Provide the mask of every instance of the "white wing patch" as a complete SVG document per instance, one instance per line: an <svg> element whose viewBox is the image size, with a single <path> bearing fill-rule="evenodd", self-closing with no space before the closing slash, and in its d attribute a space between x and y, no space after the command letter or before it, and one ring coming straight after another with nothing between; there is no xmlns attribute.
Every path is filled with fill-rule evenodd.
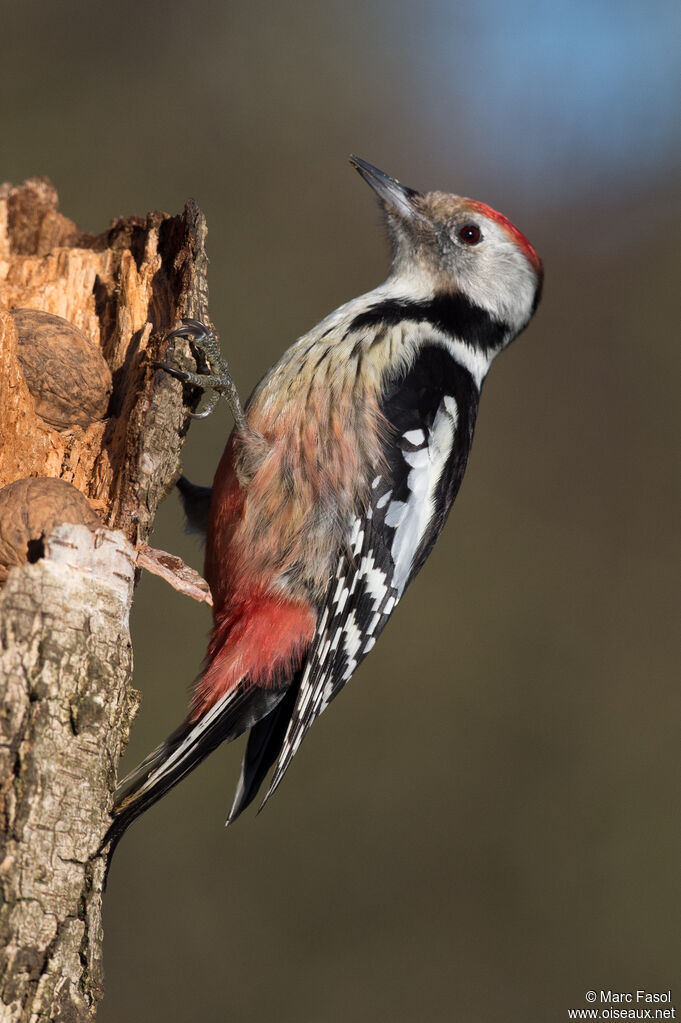
<svg viewBox="0 0 681 1023"><path fill-rule="evenodd" d="M411 430L404 433L404 439L415 446L420 446L425 442L426 438L424 430L419 428L420 429Z"/></svg>
<svg viewBox="0 0 681 1023"><path fill-rule="evenodd" d="M414 557L432 516L435 492L452 450L457 425L458 413L455 399L448 395L443 398L427 438L422 430L412 431L403 437L414 444L413 435L419 433L423 435L424 446L413 452L403 451L403 457L411 468L407 480L409 495L406 501L393 501L388 505L384 522L395 530L391 551L396 573L391 582L401 596L409 577Z"/></svg>

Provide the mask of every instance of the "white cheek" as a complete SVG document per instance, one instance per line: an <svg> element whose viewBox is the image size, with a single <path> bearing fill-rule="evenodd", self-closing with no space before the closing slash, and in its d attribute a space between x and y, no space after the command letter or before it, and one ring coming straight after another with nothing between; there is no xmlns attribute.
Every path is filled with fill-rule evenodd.
<svg viewBox="0 0 681 1023"><path fill-rule="evenodd" d="M535 276L528 262L512 243L492 236L489 240L489 247L475 252L475 259L467 259L465 265L460 268L459 277L462 289L473 302L488 311L494 318L507 324L514 334L520 330L530 318L536 286Z"/></svg>

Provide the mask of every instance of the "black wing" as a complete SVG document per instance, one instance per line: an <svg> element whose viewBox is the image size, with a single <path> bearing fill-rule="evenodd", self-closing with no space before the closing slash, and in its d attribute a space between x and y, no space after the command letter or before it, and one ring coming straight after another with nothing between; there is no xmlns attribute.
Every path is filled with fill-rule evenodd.
<svg viewBox="0 0 681 1023"><path fill-rule="evenodd" d="M265 802L279 784L310 725L328 706L372 647L405 590L424 563L443 526L462 479L471 445L479 394L471 376L442 345L424 345L411 369L387 383L382 394L382 412L394 431L384 450L387 471L373 481L370 506L352 522L349 553L341 555L336 573L329 586L308 657L301 671L300 686Z"/></svg>

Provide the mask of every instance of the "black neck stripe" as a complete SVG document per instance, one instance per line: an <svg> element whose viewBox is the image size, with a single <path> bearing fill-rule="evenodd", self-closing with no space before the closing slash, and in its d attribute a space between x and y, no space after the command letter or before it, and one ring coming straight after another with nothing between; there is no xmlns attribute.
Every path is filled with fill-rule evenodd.
<svg viewBox="0 0 681 1023"><path fill-rule="evenodd" d="M434 327L453 338L457 338L485 352L501 348L508 332L507 326L494 318L485 310L459 293L449 295L436 297L427 301L417 302L407 300L389 299L378 302L352 320L348 331L360 329L381 324L392 326L406 320L429 323Z"/></svg>

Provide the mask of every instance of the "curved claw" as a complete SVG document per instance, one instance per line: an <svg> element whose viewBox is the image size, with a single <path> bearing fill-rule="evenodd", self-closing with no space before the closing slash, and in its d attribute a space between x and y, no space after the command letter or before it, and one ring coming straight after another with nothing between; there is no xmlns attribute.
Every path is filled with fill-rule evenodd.
<svg viewBox="0 0 681 1023"><path fill-rule="evenodd" d="M185 380L187 376L186 372L176 368L167 363L154 360L151 360L151 363L154 367L162 369L178 379Z"/></svg>
<svg viewBox="0 0 681 1023"><path fill-rule="evenodd" d="M179 337L192 339L195 335L197 340L207 337L212 334L212 330L199 320L191 318L182 318L182 326L169 333L166 337L171 338Z"/></svg>
<svg viewBox="0 0 681 1023"><path fill-rule="evenodd" d="M219 400L220 395L217 391L213 391L209 396L206 402L204 409L200 412L189 412L192 419L205 419L213 412Z"/></svg>
<svg viewBox="0 0 681 1023"><path fill-rule="evenodd" d="M166 339L180 338L189 339L193 338L197 333L192 327L182 326L166 335Z"/></svg>
<svg viewBox="0 0 681 1023"><path fill-rule="evenodd" d="M193 318L183 318L182 322L184 326L199 334L202 333L207 334L213 332L203 322Z"/></svg>

